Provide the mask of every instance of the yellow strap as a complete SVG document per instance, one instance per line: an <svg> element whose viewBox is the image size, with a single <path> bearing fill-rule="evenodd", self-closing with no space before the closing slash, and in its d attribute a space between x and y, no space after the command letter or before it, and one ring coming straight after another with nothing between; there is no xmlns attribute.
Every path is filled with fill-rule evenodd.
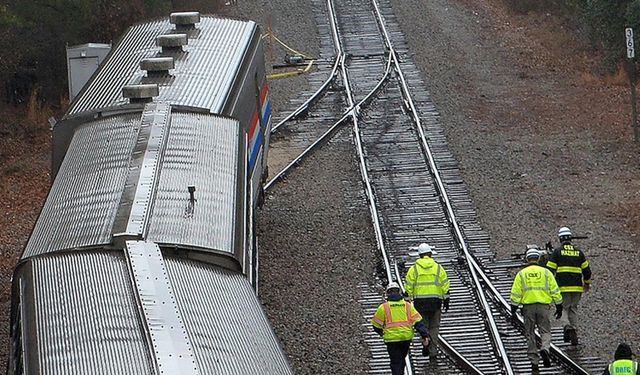
<svg viewBox="0 0 640 375"><path fill-rule="evenodd" d="M294 54L302 56L307 59L312 59L314 58L310 56L301 52L297 51L290 47L278 38L274 33L270 31L268 32L261 37L264 38L268 36L272 37L281 45L286 49Z"/></svg>
<svg viewBox="0 0 640 375"><path fill-rule="evenodd" d="M584 292L584 288L581 286L563 286L559 288L561 292L580 292L580 293Z"/></svg>
<svg viewBox="0 0 640 375"><path fill-rule="evenodd" d="M580 267L566 266L561 266L557 268L557 273L573 273L580 274L582 273L582 269Z"/></svg>

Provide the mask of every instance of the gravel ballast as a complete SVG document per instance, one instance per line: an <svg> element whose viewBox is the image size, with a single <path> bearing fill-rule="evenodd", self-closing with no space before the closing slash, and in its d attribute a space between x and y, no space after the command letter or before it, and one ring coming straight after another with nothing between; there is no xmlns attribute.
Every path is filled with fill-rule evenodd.
<svg viewBox="0 0 640 375"><path fill-rule="evenodd" d="M261 257L260 297L276 332L279 336L297 374L350 374L365 373L368 359L368 349L364 342L362 312L358 301L360 283L374 284L375 256L376 247L371 228L368 209L361 190L358 168L350 138L350 129L344 129L333 141L317 152L270 194L258 220Z"/></svg>

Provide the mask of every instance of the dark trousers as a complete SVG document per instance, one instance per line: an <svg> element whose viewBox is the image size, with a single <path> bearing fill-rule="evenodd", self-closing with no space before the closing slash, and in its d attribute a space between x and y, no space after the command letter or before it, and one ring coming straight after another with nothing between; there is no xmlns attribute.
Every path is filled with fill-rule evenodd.
<svg viewBox="0 0 640 375"><path fill-rule="evenodd" d="M429 333L430 343L427 350L430 357L436 357L439 344L439 332L441 320L441 300L428 298L430 299L414 299L414 306L424 319L422 320ZM423 355L427 355L424 350L423 351Z"/></svg>
<svg viewBox="0 0 640 375"><path fill-rule="evenodd" d="M386 343L387 348L390 359L390 364L392 375L404 375L405 363L405 358L409 352L411 341L402 341L398 342L390 342Z"/></svg>

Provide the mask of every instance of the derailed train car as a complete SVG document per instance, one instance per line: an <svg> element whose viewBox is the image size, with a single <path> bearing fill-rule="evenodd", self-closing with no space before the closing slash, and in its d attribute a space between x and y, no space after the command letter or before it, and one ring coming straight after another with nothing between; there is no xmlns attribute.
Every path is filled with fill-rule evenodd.
<svg viewBox="0 0 640 375"><path fill-rule="evenodd" d="M11 346L8 374L291 374L291 370L255 294L257 258L253 227L253 212L261 192L268 144L270 110L259 29L255 23L189 13L171 14L171 18L142 23L129 29L69 108L64 118L54 128L53 183L45 204L14 273L12 289Z"/></svg>

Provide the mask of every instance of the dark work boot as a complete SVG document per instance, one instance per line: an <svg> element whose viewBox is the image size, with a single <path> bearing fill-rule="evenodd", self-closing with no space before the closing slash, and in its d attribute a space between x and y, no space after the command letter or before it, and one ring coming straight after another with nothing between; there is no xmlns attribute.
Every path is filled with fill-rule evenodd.
<svg viewBox="0 0 640 375"><path fill-rule="evenodd" d="M540 355L543 361L544 368L545 367L549 367L551 366L550 357L548 351L544 349L543 348L540 352Z"/></svg>
<svg viewBox="0 0 640 375"><path fill-rule="evenodd" d="M569 332L569 334L571 345L575 346L578 345L578 339L577 332L575 329L571 329Z"/></svg>
<svg viewBox="0 0 640 375"><path fill-rule="evenodd" d="M532 375L538 375L540 374L539 370L539 366L536 364L532 364Z"/></svg>
<svg viewBox="0 0 640 375"><path fill-rule="evenodd" d="M569 343L571 341L569 329L566 326L563 331L563 340L565 343Z"/></svg>
<svg viewBox="0 0 640 375"><path fill-rule="evenodd" d="M578 343L577 334L576 329L570 326L565 326L564 331L564 340L565 342L569 342L573 345L577 345Z"/></svg>

